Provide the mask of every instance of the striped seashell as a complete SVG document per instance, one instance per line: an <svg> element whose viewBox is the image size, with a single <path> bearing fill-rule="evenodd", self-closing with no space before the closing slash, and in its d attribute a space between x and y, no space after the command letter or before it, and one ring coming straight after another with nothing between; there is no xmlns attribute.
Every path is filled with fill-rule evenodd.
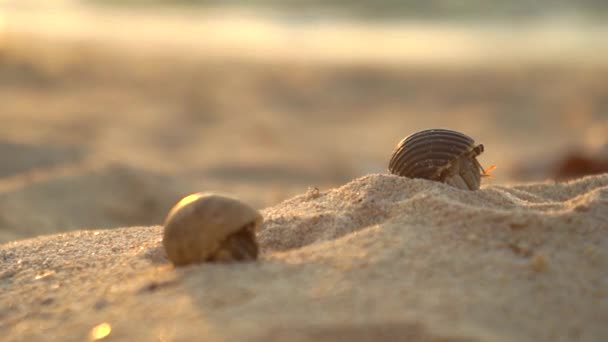
<svg viewBox="0 0 608 342"><path fill-rule="evenodd" d="M476 145L472 138L462 133L446 129L427 129L410 135L403 139L397 146L391 157L388 168L390 173L401 176L412 178L420 178L442 182L461 189L476 190L480 187L481 177L486 175L476 157L485 150L482 144Z"/></svg>

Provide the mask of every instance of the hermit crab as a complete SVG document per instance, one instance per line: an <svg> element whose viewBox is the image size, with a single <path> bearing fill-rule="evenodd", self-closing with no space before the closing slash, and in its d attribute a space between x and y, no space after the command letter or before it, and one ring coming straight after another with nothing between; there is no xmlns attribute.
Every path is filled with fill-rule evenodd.
<svg viewBox="0 0 608 342"><path fill-rule="evenodd" d="M388 168L390 173L401 176L412 178L422 178L442 182L461 189L470 190L475 190L479 189L482 177L490 177L490 173L496 166L492 166L484 171L477 158L484 150L484 146L480 144L476 145L472 138L462 133L446 129L428 129L411 134L398 143L391 157Z"/></svg>
<svg viewBox="0 0 608 342"><path fill-rule="evenodd" d="M255 235L255 230L261 223L263 219L260 213L246 204L232 197L211 193L197 193L185 197L173 207L166 218L164 226L163 245L168 257L174 265L179 266L193 263L218 261L222 262L255 260L258 255L258 246Z"/></svg>

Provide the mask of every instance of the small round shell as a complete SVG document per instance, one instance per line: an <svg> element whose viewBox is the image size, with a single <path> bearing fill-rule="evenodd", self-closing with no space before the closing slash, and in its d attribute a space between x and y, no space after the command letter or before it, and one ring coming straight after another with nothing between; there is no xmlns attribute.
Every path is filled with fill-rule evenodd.
<svg viewBox="0 0 608 342"><path fill-rule="evenodd" d="M173 207L166 218L164 228L163 244L169 258L176 266L205 261L220 261L254 259L257 255L257 244L255 240L255 229L263 220L259 212L238 200L230 197L209 193L197 193L184 198Z"/></svg>
<svg viewBox="0 0 608 342"><path fill-rule="evenodd" d="M397 146L389 163L389 170L392 174L412 178L421 178L443 182L462 189L477 190L480 186L481 176L483 171L476 157L483 152L483 145L475 145L475 141L471 137L456 131L445 129L429 129L414 133L403 139Z"/></svg>

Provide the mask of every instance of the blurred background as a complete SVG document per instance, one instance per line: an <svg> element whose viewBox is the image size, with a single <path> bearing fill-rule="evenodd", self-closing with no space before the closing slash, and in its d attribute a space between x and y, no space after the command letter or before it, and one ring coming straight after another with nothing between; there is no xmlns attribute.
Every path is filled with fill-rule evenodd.
<svg viewBox="0 0 608 342"><path fill-rule="evenodd" d="M424 128L449 128L462 131L487 147L480 159L483 166L498 165L486 184L511 184L520 182L564 180L608 171L608 2L600 0L575 1L383 0L368 1L240 0L228 1L96 0L0 0L0 242L75 229L161 224L166 212L181 196L198 191L215 191L233 194L261 209L315 187L324 190L370 173L384 173L394 145L409 134Z"/></svg>

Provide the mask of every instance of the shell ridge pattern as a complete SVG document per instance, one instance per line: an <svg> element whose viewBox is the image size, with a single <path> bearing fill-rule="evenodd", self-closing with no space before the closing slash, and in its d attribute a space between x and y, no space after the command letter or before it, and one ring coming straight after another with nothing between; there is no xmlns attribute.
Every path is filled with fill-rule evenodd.
<svg viewBox="0 0 608 342"><path fill-rule="evenodd" d="M415 178L422 178L444 182L456 187L469 190L475 190L479 187L483 171L480 164L476 159L484 150L483 144L475 145L474 139L462 133L446 129L429 129L414 133L401 140L395 149L389 163L389 172L400 176Z"/></svg>

